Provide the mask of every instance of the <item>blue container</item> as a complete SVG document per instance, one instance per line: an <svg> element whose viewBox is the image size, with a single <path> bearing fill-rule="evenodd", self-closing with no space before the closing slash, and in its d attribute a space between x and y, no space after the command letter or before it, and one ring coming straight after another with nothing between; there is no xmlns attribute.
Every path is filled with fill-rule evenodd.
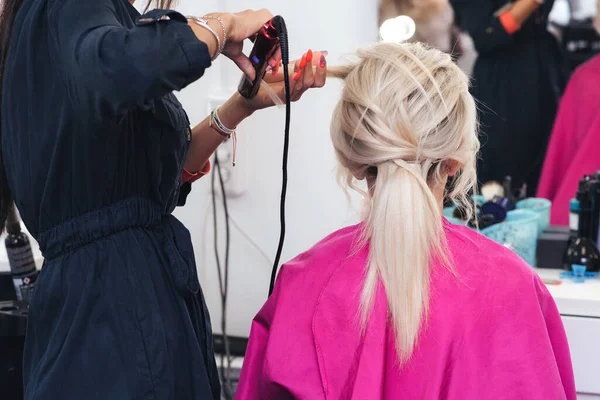
<svg viewBox="0 0 600 400"><path fill-rule="evenodd" d="M483 235L511 249L524 259L530 266L535 267L536 261L536 255L539 224L539 216L536 212L529 210L515 210L507 213L507 219L503 222L481 230Z"/></svg>
<svg viewBox="0 0 600 400"><path fill-rule="evenodd" d="M530 210L538 214L538 236L542 234L550 225L551 201L541 198L528 198L530 199L523 200L517 203L516 208L519 210Z"/></svg>
<svg viewBox="0 0 600 400"><path fill-rule="evenodd" d="M503 222L481 230L480 233L514 251L526 261L530 266L535 267L539 222L539 214L533 211L524 209L507 212L507 219ZM454 207L448 207L443 210L443 215L449 222L459 225L466 225L464 221L458 220L452 217Z"/></svg>

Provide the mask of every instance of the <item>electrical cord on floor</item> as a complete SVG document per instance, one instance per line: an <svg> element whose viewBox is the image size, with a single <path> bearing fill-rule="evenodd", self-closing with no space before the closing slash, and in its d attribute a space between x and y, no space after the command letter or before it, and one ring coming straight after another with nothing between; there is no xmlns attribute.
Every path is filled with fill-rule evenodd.
<svg viewBox="0 0 600 400"><path fill-rule="evenodd" d="M217 155L216 154L213 162L214 168L211 179L211 185L213 212L213 222L214 244L215 258L217 266L220 293L222 310L221 323L225 354L221 354L221 374L223 393L226 400L233 400L233 387L230 379L231 371L231 358L229 344L229 340L227 334L227 302L229 278L230 238L230 227L226 193L222 173L221 166ZM216 201L215 179L218 174L223 204L223 208L225 216L226 240L224 270L221 269L221 261L218 248L218 225Z"/></svg>

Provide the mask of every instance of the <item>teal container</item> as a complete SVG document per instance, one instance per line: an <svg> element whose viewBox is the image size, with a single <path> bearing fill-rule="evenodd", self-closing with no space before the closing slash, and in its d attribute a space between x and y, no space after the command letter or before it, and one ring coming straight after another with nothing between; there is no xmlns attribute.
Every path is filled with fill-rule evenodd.
<svg viewBox="0 0 600 400"><path fill-rule="evenodd" d="M539 224L539 214L534 211L527 209L521 209L508 212L506 220L503 222L484 229L479 231L481 234L512 250L525 260L530 266L535 267L536 261L536 255ZM465 222L456 219L452 217L454 207L448 207L443 210L443 215L449 222L459 225L465 225Z"/></svg>
<svg viewBox="0 0 600 400"><path fill-rule="evenodd" d="M529 198L521 201L516 204L516 208L519 210L529 210L535 212L538 216L538 236L542 234L550 225L550 220L551 208L552 204L549 200L541 198Z"/></svg>
<svg viewBox="0 0 600 400"><path fill-rule="evenodd" d="M524 209L520 209L509 212L505 221L482 230L483 235L512 250L524 259L527 263L533 267L536 265L536 256L539 222L539 214L533 211Z"/></svg>

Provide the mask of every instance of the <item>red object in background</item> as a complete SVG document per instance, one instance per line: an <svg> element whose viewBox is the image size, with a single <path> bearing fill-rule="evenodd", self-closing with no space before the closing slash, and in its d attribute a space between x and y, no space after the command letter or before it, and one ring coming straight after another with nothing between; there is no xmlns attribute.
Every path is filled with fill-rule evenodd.
<svg viewBox="0 0 600 400"><path fill-rule="evenodd" d="M505 30L511 35L517 32L521 27L516 21L513 15L510 10L503 12L499 17L499 19Z"/></svg>
<svg viewBox="0 0 600 400"><path fill-rule="evenodd" d="M600 78L600 56L596 56L576 70L569 83L562 99L547 153L539 186L537 196L548 199L552 201L551 221L552 225L561 225L565 226L569 224L569 201L574 197L577 190L579 180L586 174L590 174L600 169L600 86L598 82Z"/></svg>

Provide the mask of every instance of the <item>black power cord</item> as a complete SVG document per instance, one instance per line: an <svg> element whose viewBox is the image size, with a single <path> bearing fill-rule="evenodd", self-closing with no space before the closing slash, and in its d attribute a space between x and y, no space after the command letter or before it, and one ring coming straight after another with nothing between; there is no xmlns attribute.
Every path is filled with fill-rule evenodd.
<svg viewBox="0 0 600 400"><path fill-rule="evenodd" d="M284 73L285 99L286 107L286 117L284 139L284 144L282 166L282 185L280 207L280 223L281 225L279 242L270 280L269 297L273 291L285 239L286 228L285 213L288 176L288 161L290 134L291 110L291 101L289 71L289 48L287 28L284 19L280 16L276 16L273 21L273 25L277 30L280 42L280 46Z"/></svg>
<svg viewBox="0 0 600 400"><path fill-rule="evenodd" d="M228 206L221 166L217 155L215 155L213 164L214 168L211 179L211 185L213 212L213 221L214 249L217 268L222 309L221 326L223 338L224 351L221 355L221 364L220 368L224 397L228 400L233 399L233 389L230 381L231 367L231 357L227 332L227 309L229 274L230 242L230 226ZM218 229L216 196L215 185L215 178L218 175L225 217L226 237L226 242L224 266L224 270L222 273L221 264L218 248Z"/></svg>
<svg viewBox="0 0 600 400"><path fill-rule="evenodd" d="M231 384L230 369L231 362L229 340L227 333L226 317L229 275L230 235L230 221L227 203L227 199L219 158L215 155L213 164L215 169L212 174L211 185L213 212L214 251L217 265L222 311L221 325L225 355L221 354L221 366L220 370L223 383L223 394L227 400L233 398L233 389ZM276 16L273 20L273 25L277 29L280 45L284 75L286 114L282 170L282 187L280 207L280 217L281 229L277 252L273 266L269 291L269 297L273 290L285 239L286 224L285 219L285 211L288 175L287 169L289 148L289 136L291 117L291 100L289 70L289 52L287 28L285 22L281 16ZM218 175L225 216L226 234L226 242L224 272L222 272L218 246L218 231L215 180ZM227 368L224 366L227 361Z"/></svg>

